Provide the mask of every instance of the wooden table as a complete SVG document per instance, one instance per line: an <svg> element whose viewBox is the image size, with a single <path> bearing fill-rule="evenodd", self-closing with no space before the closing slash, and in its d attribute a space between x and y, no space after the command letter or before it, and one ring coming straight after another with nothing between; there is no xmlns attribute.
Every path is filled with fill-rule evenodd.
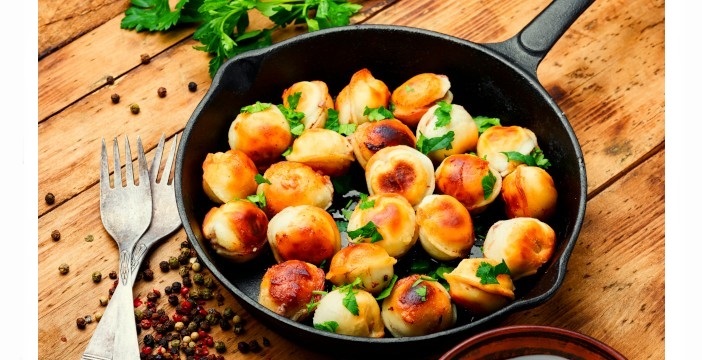
<svg viewBox="0 0 702 360"><path fill-rule="evenodd" d="M584 153L588 179L588 206L584 225L569 264L566 280L554 297L539 307L513 314L494 326L513 324L553 325L580 332L607 343L631 359L660 359L664 357L664 211L664 156L664 0L633 0L625 1L596 1L572 26L540 64L537 76L571 121ZM99 212L98 165L101 138L142 137L149 160L162 133L169 138L181 132L190 115L210 86L206 53L194 50L193 27L162 34L139 33L119 29L128 1L39 1L38 81L38 347L40 359L78 359L97 324L78 329L75 319L104 310L97 299L107 295L112 281L91 282L91 273L99 271L105 276L117 267L117 247L101 225ZM406 25L433 30L478 42L493 42L510 38L550 2L546 0L528 1L507 0L491 1L374 0L360 2L365 6L353 22ZM243 310L230 293L219 287L224 303L218 309L230 307L247 321L243 335L213 330L214 337L227 343L226 359L326 359L331 357L299 346L260 324ZM156 277L151 281L138 280L133 293L142 300L151 289L161 289L179 279L177 272L161 273L157 263L176 254L182 242L188 240L181 228L146 258ZM237 352L237 342L257 339L260 344L264 336L272 343L259 354ZM61 263L69 263L71 272L62 276L57 269ZM142 111L136 116L128 110L131 103L138 103ZM109 97L116 92L122 96L119 104L113 104ZM46 204L44 195L54 193L56 203ZM166 98L156 96L159 86L168 89ZM300 32L295 30L276 36L276 41ZM150 55L149 64L141 64L140 54ZM188 82L197 82L197 92L188 91ZM60 241L51 240L54 229L60 231ZM109 75L115 78L114 85L105 83Z"/></svg>

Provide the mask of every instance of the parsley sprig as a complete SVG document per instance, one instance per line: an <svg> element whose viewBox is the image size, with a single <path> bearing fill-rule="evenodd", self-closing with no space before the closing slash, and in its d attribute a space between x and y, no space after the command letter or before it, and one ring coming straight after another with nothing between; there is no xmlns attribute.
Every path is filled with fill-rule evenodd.
<svg viewBox="0 0 702 360"><path fill-rule="evenodd" d="M507 156L508 160L513 161L517 161L525 164L529 166L537 166L547 170L551 165L550 160L546 159L543 153L540 149L534 148L530 154L526 155L519 152L514 151L508 152L502 152Z"/></svg>
<svg viewBox="0 0 702 360"><path fill-rule="evenodd" d="M445 134L439 137L427 138L420 130L418 139L416 145L417 150L421 152L426 155L431 152L443 149L447 149L448 150L452 149L452 142L453 142L455 133L453 131L449 131Z"/></svg>
<svg viewBox="0 0 702 360"><path fill-rule="evenodd" d="M209 73L212 78L226 60L246 51L272 45L271 33L290 24L306 24L309 32L322 29L348 25L351 17L361 9L362 5L350 3L346 0L179 0L172 11L168 0L131 0L131 5L125 12L125 16L120 25L122 29L141 31L168 31L180 25L193 24L197 25L193 38L201 42L195 49L209 53L213 56L209 63ZM250 10L256 10L272 21L274 25L260 29L249 29L249 14Z"/></svg>
<svg viewBox="0 0 702 360"><path fill-rule="evenodd" d="M497 276L502 274L511 275L510 271L506 263L503 258L502 262L494 266L484 261L481 262L476 272L476 276L480 278L480 284L499 284Z"/></svg>

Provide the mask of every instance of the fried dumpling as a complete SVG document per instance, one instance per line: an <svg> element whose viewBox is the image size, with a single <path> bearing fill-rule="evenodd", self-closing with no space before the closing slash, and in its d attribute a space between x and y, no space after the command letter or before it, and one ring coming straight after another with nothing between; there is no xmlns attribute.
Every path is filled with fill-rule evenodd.
<svg viewBox="0 0 702 360"><path fill-rule="evenodd" d="M285 90L282 95L283 103L284 107L290 107L290 99L297 99L297 105L293 110L301 112L305 114L304 118L301 121L307 129L323 127L327 119L329 109L334 107L334 103L327 86L325 82L317 80L311 81L302 81L295 83ZM300 92L300 96L295 94Z"/></svg>
<svg viewBox="0 0 702 360"><path fill-rule="evenodd" d="M456 307L452 302L448 291L438 282L417 274L415 274L399 279L396 283L389 296L382 300L381 316L388 331L395 337L421 336L438 332L450 328L456 323L457 317Z"/></svg>
<svg viewBox="0 0 702 360"><path fill-rule="evenodd" d="M311 205L326 209L332 205L334 188L329 177L316 171L309 166L301 163L290 161L280 161L272 165L265 171L263 176L269 183L263 182L257 186L257 194L263 194L266 204L265 211L270 218L288 206L301 205Z"/></svg>
<svg viewBox="0 0 702 360"><path fill-rule="evenodd" d="M367 291L360 289L355 289L347 286L347 287L338 288L324 295L317 305L313 317L313 326L318 329L344 335L373 338L382 338L385 334L384 325L380 315L380 307L377 300ZM354 297L356 306L350 309L345 306L350 295Z"/></svg>
<svg viewBox="0 0 702 360"><path fill-rule="evenodd" d="M364 114L366 108L372 109L382 107L388 107L390 96L390 92L386 84L372 75L369 69L364 68L353 74L351 78L350 83L343 88L338 95L335 102L335 107L338 112L339 124L355 124L359 125L369 120L367 115Z"/></svg>
<svg viewBox="0 0 702 360"><path fill-rule="evenodd" d="M413 128L417 126L421 118L433 105L442 100L450 103L454 97L450 91L451 83L446 75L430 73L422 73L414 76L407 80L393 91L391 97L391 102L394 107L393 113L396 118Z"/></svg>
<svg viewBox="0 0 702 360"><path fill-rule="evenodd" d="M501 195L504 205L506 215L510 218L521 217L532 217L545 221L551 217L556 209L557 200L558 194L552 176L545 170L536 166L520 165L512 172L503 178L502 184Z"/></svg>
<svg viewBox="0 0 702 360"><path fill-rule="evenodd" d="M318 265L331 260L335 253L341 249L341 236L335 221L330 214L323 209L310 205L299 205L285 208L270 219L267 232L267 238L275 259L279 263L288 260L300 260Z"/></svg>
<svg viewBox="0 0 702 360"><path fill-rule="evenodd" d="M334 285L339 286L352 283L358 278L361 280L360 287L374 295L378 295L382 290L386 288L393 278L394 272L394 265L397 261L394 257L390 256L383 247L374 243L351 243L336 253L330 262L329 269L326 274L326 278Z"/></svg>
<svg viewBox="0 0 702 360"><path fill-rule="evenodd" d="M365 169L368 160L378 151L386 147L398 145L404 145L415 148L416 144L416 138L413 132L408 126L396 119L385 119L385 120L366 122L358 126L355 132L349 136L356 159L361 167Z"/></svg>
<svg viewBox="0 0 702 360"><path fill-rule="evenodd" d="M440 163L445 158L449 155L467 153L476 149L479 133L477 124L463 106L442 101L429 108L427 112L421 118L417 126L416 135L419 139L420 133L427 138L435 138L445 136L448 132L453 132L453 139L451 143L450 149L441 149L430 152L426 155L436 163Z"/></svg>
<svg viewBox="0 0 702 360"><path fill-rule="evenodd" d="M496 169L492 168L491 164L486 160L472 154L458 154L450 156L443 160L436 170L436 187L444 194L451 195L461 202L471 214L476 214L481 212L498 197L502 184L502 178Z"/></svg>
<svg viewBox="0 0 702 360"><path fill-rule="evenodd" d="M433 258L440 261L450 261L469 256L475 240L473 224L469 211L456 199L450 195L440 194L433 194L424 198L416 208L416 218L419 229L419 241L424 250Z"/></svg>
<svg viewBox="0 0 702 360"><path fill-rule="evenodd" d="M261 305L282 316L295 321L301 322L308 318L310 314L307 304L311 302L318 302L322 296L314 293L324 290L324 271L313 264L297 260L290 260L282 263L272 265L264 274L260 286L258 301Z"/></svg>
<svg viewBox="0 0 702 360"><path fill-rule="evenodd" d="M509 274L504 273L500 273L495 276L496 283L490 283L478 276L478 269L482 266L488 266L493 268L502 262L500 260L485 258L468 258L462 260L454 270L443 275L449 285L449 290L452 301L460 307L467 309L471 314L479 316L491 313L500 309L507 305L515 298L513 281Z"/></svg>
<svg viewBox="0 0 702 360"><path fill-rule="evenodd" d="M347 228L351 243L369 242L383 247L391 257L399 258L407 253L417 241L418 235L418 229L414 210L410 203L403 197L397 194L388 193L369 196L366 200L359 203L350 216ZM361 232L363 227L373 227L383 239L371 236L354 236L356 231Z"/></svg>
<svg viewBox="0 0 702 360"><path fill-rule="evenodd" d="M507 156L503 152L518 152L524 155L529 155L533 150L538 149L537 139L535 134L530 129L520 126L492 126L485 130L479 137L476 149L479 157L487 159L494 168L504 177L515 169L521 162L514 160L509 160Z"/></svg>
<svg viewBox="0 0 702 360"><path fill-rule="evenodd" d="M435 188L435 177L433 164L427 156L414 148L404 145L397 145L381 149L369 159L365 169L365 176L369 194L394 193L401 195L407 199L412 206L416 205L426 196L433 193Z"/></svg>
<svg viewBox="0 0 702 360"><path fill-rule="evenodd" d="M249 156L257 166L259 170L263 170L281 158L281 154L289 147L293 139L288 121L277 106L270 104L260 104L247 106L235 118L228 131L228 142L231 149L241 150Z"/></svg>
<svg viewBox="0 0 702 360"><path fill-rule="evenodd" d="M483 246L483 253L485 257L499 260L503 258L511 272L512 279L517 280L523 277L535 274L541 266L551 258L555 247L556 237L554 230L547 224L535 218L519 217L495 222L487 232Z"/></svg>
<svg viewBox="0 0 702 360"><path fill-rule="evenodd" d="M301 135L294 140L292 145L291 152L285 156L286 160L303 163L309 166L313 169L331 177L340 176L347 172L354 160L354 152L348 139L344 136L332 130L320 128L314 128L303 131Z"/></svg>
<svg viewBox="0 0 702 360"><path fill-rule="evenodd" d="M235 200L213 208L205 215L202 225L203 235L217 254L239 263L247 262L262 253L268 243L266 235L268 224L268 219L263 211L254 204L246 200Z"/></svg>
<svg viewBox="0 0 702 360"><path fill-rule="evenodd" d="M255 193L258 185L255 180L258 171L253 161L242 151L231 149L225 152L208 153L202 165L203 175L203 189L208 197L213 201L220 204L237 199L242 199Z"/></svg>

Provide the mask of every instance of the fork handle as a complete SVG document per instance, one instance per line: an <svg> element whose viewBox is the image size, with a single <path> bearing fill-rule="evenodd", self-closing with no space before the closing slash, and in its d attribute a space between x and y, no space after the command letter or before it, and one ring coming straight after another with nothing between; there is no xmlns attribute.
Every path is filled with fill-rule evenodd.
<svg viewBox="0 0 702 360"><path fill-rule="evenodd" d="M120 259L120 269L121 277L120 281L123 289L116 300L125 305L118 307L117 316L118 321L115 328L113 359L140 360L139 348L133 306L133 296L132 287L134 282L131 270L132 248L121 250Z"/></svg>

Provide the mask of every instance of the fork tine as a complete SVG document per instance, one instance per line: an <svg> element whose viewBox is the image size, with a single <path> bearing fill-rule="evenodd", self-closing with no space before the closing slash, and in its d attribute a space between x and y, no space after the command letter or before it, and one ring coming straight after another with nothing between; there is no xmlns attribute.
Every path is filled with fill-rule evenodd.
<svg viewBox="0 0 702 360"><path fill-rule="evenodd" d="M104 137L102 139L101 154L100 177L100 188L103 193L110 189L109 169L108 165L106 145Z"/></svg>
<svg viewBox="0 0 702 360"><path fill-rule="evenodd" d="M165 134L162 134L154 155L151 165L150 172L150 178L153 183L157 182L157 178L160 167L161 159L164 146L165 142Z"/></svg>
<svg viewBox="0 0 702 360"><path fill-rule="evenodd" d="M133 166L132 162L131 151L129 141L127 136L125 134L125 170L126 182L126 186L134 185L135 183L133 171Z"/></svg>
<svg viewBox="0 0 702 360"><path fill-rule="evenodd" d="M138 154L139 174L139 184L142 186L149 186L149 172L145 154L142 143L141 138L137 137Z"/></svg>
<svg viewBox="0 0 702 360"><path fill-rule="evenodd" d="M122 187L121 167L120 163L119 150L119 146L116 136L113 140L113 150L114 172L113 170L114 176L114 188Z"/></svg>
<svg viewBox="0 0 702 360"><path fill-rule="evenodd" d="M165 183L168 184L169 182L171 171L172 165L174 162L175 155L177 147L178 134L175 134L173 140L169 154L167 159L162 177L162 182L164 178L165 175Z"/></svg>

